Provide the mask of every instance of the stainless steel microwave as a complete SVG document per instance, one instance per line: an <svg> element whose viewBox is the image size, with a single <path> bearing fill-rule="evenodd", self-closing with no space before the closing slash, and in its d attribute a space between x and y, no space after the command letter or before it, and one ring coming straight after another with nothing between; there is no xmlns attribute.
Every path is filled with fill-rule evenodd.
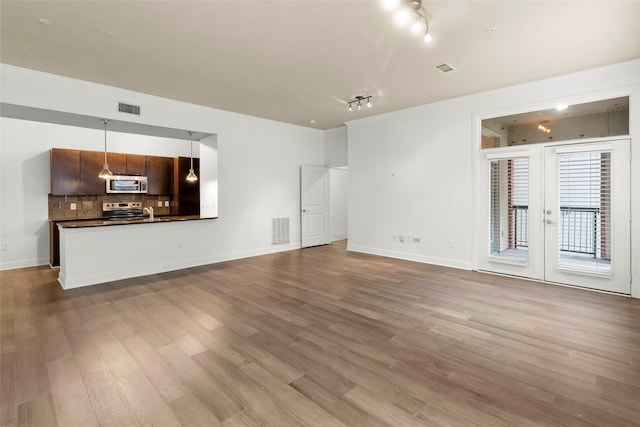
<svg viewBox="0 0 640 427"><path fill-rule="evenodd" d="M114 175L106 180L106 193L147 193L147 176L141 175Z"/></svg>

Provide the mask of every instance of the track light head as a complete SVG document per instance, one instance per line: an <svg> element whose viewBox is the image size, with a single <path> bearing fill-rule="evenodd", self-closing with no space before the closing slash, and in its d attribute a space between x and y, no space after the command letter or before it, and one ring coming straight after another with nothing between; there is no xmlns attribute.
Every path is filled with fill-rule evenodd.
<svg viewBox="0 0 640 427"><path fill-rule="evenodd" d="M428 21L427 21L425 11L423 7L423 0L381 0L384 9L393 13L393 21L399 26L405 26L409 25L412 33L419 34L424 30L424 42L427 43L431 42L432 38L430 34Z"/></svg>
<svg viewBox="0 0 640 427"><path fill-rule="evenodd" d="M355 104L357 109L357 110L361 110L363 106L363 102L365 102L366 107L371 109L372 105L371 101L372 95L365 96L361 95L359 95L354 97L354 98L347 102L348 104L348 110L349 112L353 111L353 104Z"/></svg>

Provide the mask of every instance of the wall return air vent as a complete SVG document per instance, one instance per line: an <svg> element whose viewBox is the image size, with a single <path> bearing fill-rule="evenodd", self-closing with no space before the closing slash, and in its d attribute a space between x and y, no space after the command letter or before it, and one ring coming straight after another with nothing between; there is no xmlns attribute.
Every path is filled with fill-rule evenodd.
<svg viewBox="0 0 640 427"><path fill-rule="evenodd" d="M450 64L446 63L444 63L434 67L435 69L444 74L446 74L457 70L455 67Z"/></svg>
<svg viewBox="0 0 640 427"><path fill-rule="evenodd" d="M120 102L118 105L118 111L120 112L137 115L140 115L140 106L137 106Z"/></svg>

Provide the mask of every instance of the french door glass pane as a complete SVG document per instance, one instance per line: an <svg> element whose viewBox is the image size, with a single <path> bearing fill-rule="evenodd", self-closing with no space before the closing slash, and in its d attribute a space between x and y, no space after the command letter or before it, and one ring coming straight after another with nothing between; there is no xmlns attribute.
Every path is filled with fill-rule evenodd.
<svg viewBox="0 0 640 427"><path fill-rule="evenodd" d="M489 256L507 260L528 261L528 243L529 167L528 157L508 159L490 160L490 219L488 240L489 244Z"/></svg>
<svg viewBox="0 0 640 427"><path fill-rule="evenodd" d="M558 229L558 255L560 268L605 272L610 272L612 255L611 250L611 153L606 151L583 152L559 154L559 181L558 186L560 207Z"/></svg>

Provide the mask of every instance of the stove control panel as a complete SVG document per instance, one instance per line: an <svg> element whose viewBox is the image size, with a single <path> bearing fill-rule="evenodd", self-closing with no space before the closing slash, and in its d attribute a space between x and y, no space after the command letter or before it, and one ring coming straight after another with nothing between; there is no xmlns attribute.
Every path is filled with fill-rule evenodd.
<svg viewBox="0 0 640 427"><path fill-rule="evenodd" d="M136 209L142 209L142 202L109 202L107 203L103 203L102 210L107 212L110 211L116 211Z"/></svg>

